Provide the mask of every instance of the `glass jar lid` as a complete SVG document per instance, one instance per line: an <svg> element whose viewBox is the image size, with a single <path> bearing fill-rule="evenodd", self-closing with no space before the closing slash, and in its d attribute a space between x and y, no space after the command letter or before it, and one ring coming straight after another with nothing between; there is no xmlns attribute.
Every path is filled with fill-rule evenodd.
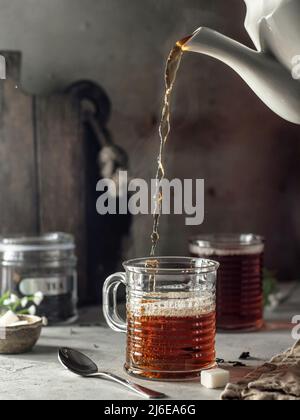
<svg viewBox="0 0 300 420"><path fill-rule="evenodd" d="M75 249L75 245L73 236L68 234L62 233L48 233L40 236L18 236L0 237L0 253L9 252L27 252L50 251L66 251Z"/></svg>
<svg viewBox="0 0 300 420"><path fill-rule="evenodd" d="M60 261L64 261L68 264L75 264L75 244L73 236L65 233L47 233L39 236L32 236L18 235L2 238L0 238L0 261L2 265L21 264L25 264L25 263L34 265L48 263L55 264L59 264Z"/></svg>

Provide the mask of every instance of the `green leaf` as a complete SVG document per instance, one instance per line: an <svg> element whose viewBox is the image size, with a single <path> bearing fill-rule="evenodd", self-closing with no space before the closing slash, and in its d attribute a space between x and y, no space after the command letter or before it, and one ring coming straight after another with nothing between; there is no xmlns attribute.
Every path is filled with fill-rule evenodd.
<svg viewBox="0 0 300 420"><path fill-rule="evenodd" d="M20 315L29 315L29 313L28 309L21 309L23 310L19 310L17 314Z"/></svg>
<svg viewBox="0 0 300 420"><path fill-rule="evenodd" d="M5 300L9 299L9 298L11 294L10 290L9 292L8 290L7 292L3 294L0 298L0 306L4 306L3 305L5 301Z"/></svg>
<svg viewBox="0 0 300 420"><path fill-rule="evenodd" d="M278 281L276 277L276 273L273 272L267 269L264 269L263 278L263 284L264 302L264 306L267 307L270 305L270 296L274 294L278 291Z"/></svg>

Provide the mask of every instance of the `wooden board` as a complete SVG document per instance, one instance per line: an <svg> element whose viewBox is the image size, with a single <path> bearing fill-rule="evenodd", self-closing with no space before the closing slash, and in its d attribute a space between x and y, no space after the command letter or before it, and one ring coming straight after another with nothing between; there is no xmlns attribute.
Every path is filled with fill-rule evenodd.
<svg viewBox="0 0 300 420"><path fill-rule="evenodd" d="M1 234L36 233L38 229L37 200L36 167L34 129L33 118L33 98L22 93L18 86L19 80L19 74L21 55L16 53L2 53L6 59L8 80L1 80L0 83L0 230Z"/></svg>
<svg viewBox="0 0 300 420"><path fill-rule="evenodd" d="M86 238L85 215L85 159L82 135L80 125L79 106L67 95L52 95L54 96L35 98L34 102L37 146L37 156L38 170L37 175L39 191L39 232L60 231L71 233L75 236L79 262L78 266L79 274L79 294L82 298L86 297Z"/></svg>
<svg viewBox="0 0 300 420"><path fill-rule="evenodd" d="M7 64L7 80L0 82L0 235L23 234L32 234L56 231L68 232L75 236L77 249L79 280L79 301L84 302L87 298L85 204L85 167L84 138L82 134L79 111L79 103L69 94L56 95L45 97L37 97L26 95L19 86L21 62L21 55L17 53L0 53L5 56Z"/></svg>

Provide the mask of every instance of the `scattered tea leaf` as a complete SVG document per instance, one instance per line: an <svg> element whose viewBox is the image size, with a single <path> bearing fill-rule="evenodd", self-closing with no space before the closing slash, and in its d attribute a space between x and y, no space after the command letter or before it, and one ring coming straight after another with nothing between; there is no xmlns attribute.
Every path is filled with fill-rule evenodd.
<svg viewBox="0 0 300 420"><path fill-rule="evenodd" d="M244 352L240 355L239 360L247 360L251 359L251 357L250 352Z"/></svg>

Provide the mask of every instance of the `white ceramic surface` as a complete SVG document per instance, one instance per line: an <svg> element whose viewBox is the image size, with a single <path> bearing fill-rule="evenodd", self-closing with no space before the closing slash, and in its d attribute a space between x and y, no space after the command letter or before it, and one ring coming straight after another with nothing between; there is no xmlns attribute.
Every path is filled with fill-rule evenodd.
<svg viewBox="0 0 300 420"><path fill-rule="evenodd" d="M300 66L300 0L244 0L247 6L247 13L245 26L257 49L251 49L233 40L207 28L202 27L197 30L191 40L184 46L184 50L205 54L222 61L235 70L270 109L283 118L293 123L300 124L300 81L293 76L293 68L295 64L295 57L299 56L299 68Z"/></svg>

